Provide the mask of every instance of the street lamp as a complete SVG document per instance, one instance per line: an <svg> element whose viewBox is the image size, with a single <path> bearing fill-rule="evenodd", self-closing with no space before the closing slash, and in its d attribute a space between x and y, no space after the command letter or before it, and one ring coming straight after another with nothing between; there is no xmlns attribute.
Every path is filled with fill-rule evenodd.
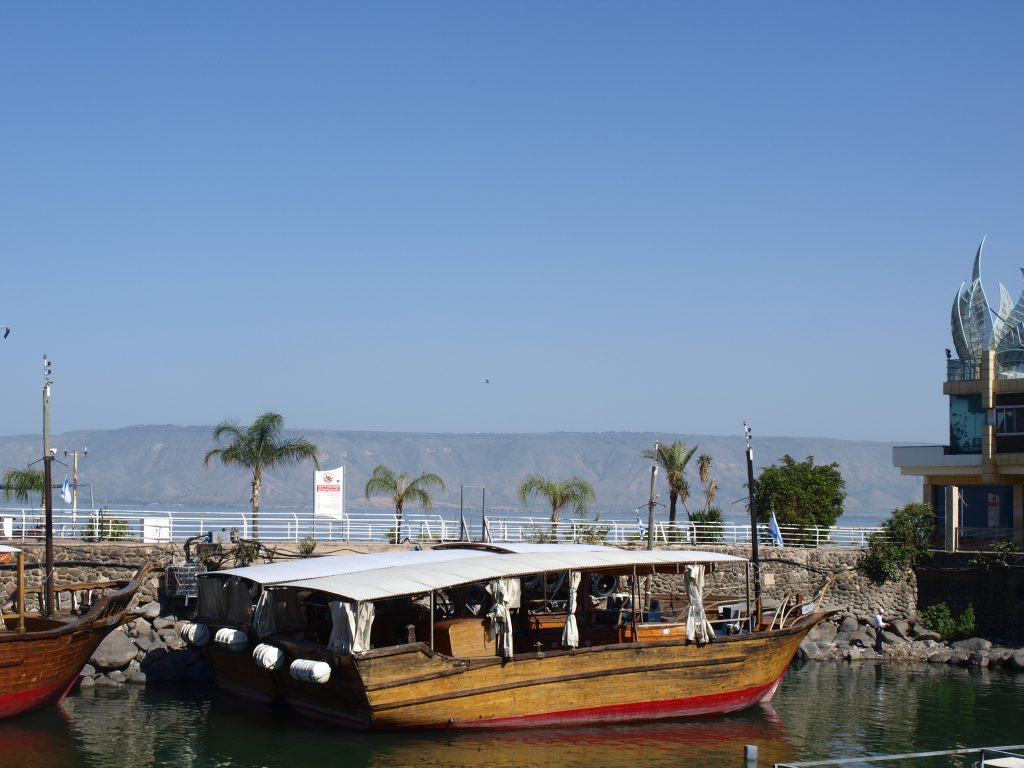
<svg viewBox="0 0 1024 768"><path fill-rule="evenodd" d="M88 453L88 449L84 447L80 450L76 449L72 451L64 450L65 457L72 456L73 460L72 497L72 531L75 530L77 523L77 496L78 474L78 460L79 456L86 457Z"/></svg>

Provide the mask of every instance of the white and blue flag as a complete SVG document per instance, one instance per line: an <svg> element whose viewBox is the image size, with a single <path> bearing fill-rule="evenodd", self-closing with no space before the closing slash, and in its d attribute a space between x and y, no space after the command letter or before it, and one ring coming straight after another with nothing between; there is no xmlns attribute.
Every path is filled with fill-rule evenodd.
<svg viewBox="0 0 1024 768"><path fill-rule="evenodd" d="M72 495L71 488L67 474L66 475L62 486L61 493L61 497L65 503L72 503Z"/></svg>
<svg viewBox="0 0 1024 768"><path fill-rule="evenodd" d="M784 547L783 539L779 527L774 511L772 509L768 529L769 533L774 543L780 547Z"/></svg>
<svg viewBox="0 0 1024 768"><path fill-rule="evenodd" d="M644 538L646 535L646 527L642 520L641 515L638 508L636 512L637 525L640 538Z"/></svg>

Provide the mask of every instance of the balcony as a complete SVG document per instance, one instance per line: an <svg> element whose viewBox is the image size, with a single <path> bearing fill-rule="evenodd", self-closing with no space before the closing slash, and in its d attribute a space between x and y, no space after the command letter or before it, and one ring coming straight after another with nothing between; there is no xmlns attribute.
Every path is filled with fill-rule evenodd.
<svg viewBox="0 0 1024 768"><path fill-rule="evenodd" d="M927 445L925 446L897 446L893 448L893 464L905 474L929 474L929 472L913 470L956 470L960 468L975 468L980 466L982 457L978 454L951 454L947 446L937 445Z"/></svg>
<svg viewBox="0 0 1024 768"><path fill-rule="evenodd" d="M981 379L981 368L980 361L976 360L947 359L947 382L960 381L973 381Z"/></svg>

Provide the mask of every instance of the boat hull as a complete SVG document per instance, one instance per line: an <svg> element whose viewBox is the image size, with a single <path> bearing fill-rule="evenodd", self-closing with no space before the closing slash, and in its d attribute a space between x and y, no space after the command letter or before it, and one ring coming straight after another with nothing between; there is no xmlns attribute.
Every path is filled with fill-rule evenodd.
<svg viewBox="0 0 1024 768"><path fill-rule="evenodd" d="M803 637L819 619L810 617L789 630L717 638L703 646L682 641L618 645L517 655L512 659L463 659L431 653L422 643L367 652L348 664L335 662L330 681L320 685L282 676L277 679L288 703L296 710L313 718L362 729L430 729L517 728L622 722L730 713L771 697Z"/></svg>

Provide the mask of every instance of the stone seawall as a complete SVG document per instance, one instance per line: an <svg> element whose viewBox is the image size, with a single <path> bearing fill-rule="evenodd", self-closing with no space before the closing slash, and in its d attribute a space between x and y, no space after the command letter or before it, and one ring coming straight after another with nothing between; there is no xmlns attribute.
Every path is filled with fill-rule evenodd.
<svg viewBox="0 0 1024 768"><path fill-rule="evenodd" d="M800 648L804 658L858 661L880 658L873 650L875 635L868 618L881 606L891 626L883 635L885 660L925 661L1024 668L1024 650L1001 647L977 638L949 646L917 623L918 585L913 571L900 581L877 584L858 569L862 551L842 549L781 549L768 546L761 551L763 593L766 605L777 604L787 597L812 597L829 577L831 581L824 603L837 610L832 619L816 629ZM209 667L199 651L187 647L180 638L180 629L194 609L194 602L166 596L161 569L141 588L137 600L139 617L107 637L83 672L82 685L113 685L211 679ZM148 561L160 568L186 562L181 544L153 545L114 542L96 543L54 544L55 583L58 594L62 584L124 579ZM745 596L745 569L742 564L720 564L706 577L707 592ZM25 551L29 588L42 586L43 545L15 543ZM353 546L320 544L317 555L387 550L387 545ZM656 576L654 591L681 592L682 578L673 572ZM727 546L706 548L743 557L749 556L748 548ZM275 545L280 558L298 556L294 546ZM13 592L12 578L4 582L7 597Z"/></svg>

